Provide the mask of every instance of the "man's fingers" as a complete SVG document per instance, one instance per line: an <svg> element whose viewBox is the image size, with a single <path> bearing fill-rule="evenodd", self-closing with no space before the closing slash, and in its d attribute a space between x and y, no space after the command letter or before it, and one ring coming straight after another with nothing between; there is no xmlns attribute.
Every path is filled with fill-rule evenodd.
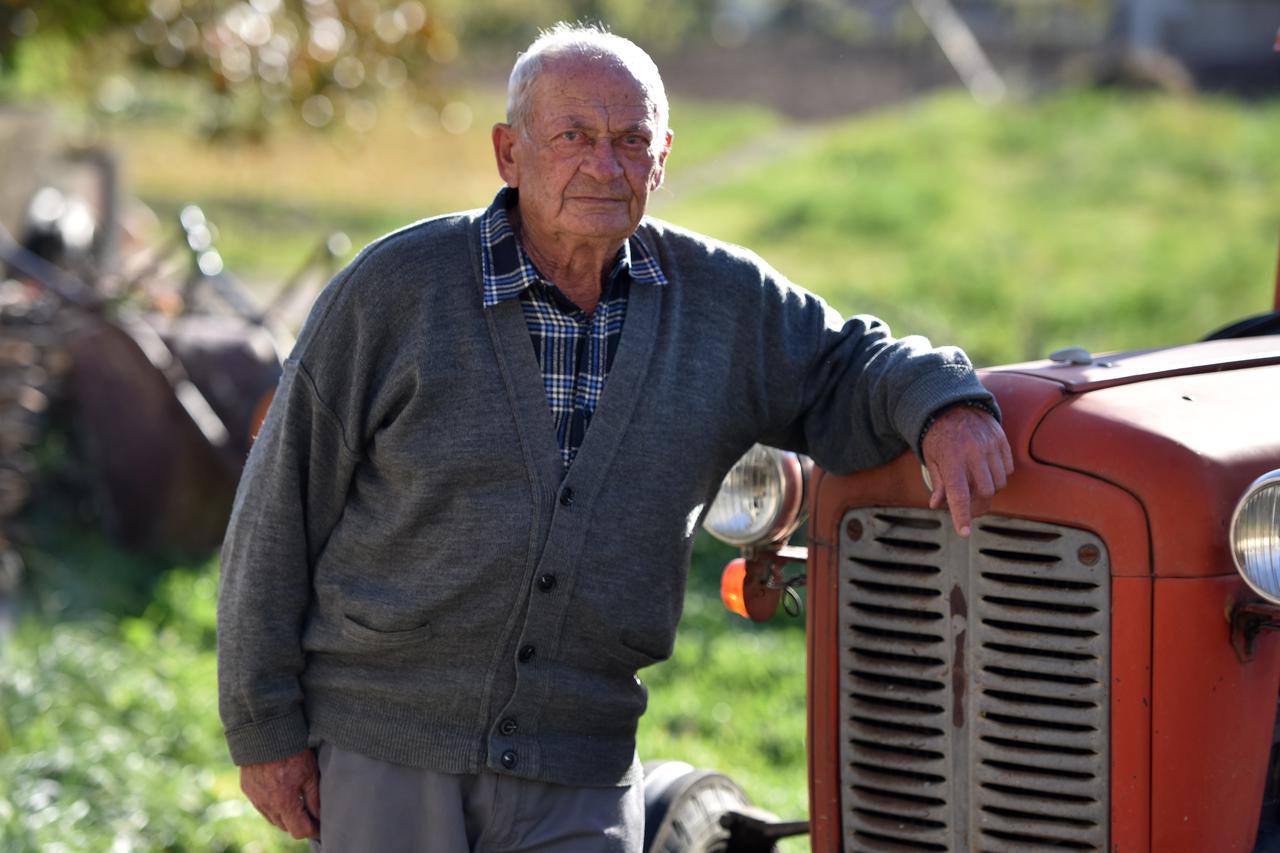
<svg viewBox="0 0 1280 853"><path fill-rule="evenodd" d="M989 504L997 489L995 484L996 478L987 459L979 457L970 467L968 478L971 494L975 505L981 500ZM982 514L975 510L974 515Z"/></svg>
<svg viewBox="0 0 1280 853"><path fill-rule="evenodd" d="M286 808L282 815L284 824L283 828L297 839L318 837L318 827L316 823L304 808L303 800L300 796L292 805Z"/></svg>
<svg viewBox="0 0 1280 853"><path fill-rule="evenodd" d="M1002 460L994 456L990 456L987 460L987 470L995 491L1002 490L1007 484L1007 475Z"/></svg>
<svg viewBox="0 0 1280 853"><path fill-rule="evenodd" d="M995 437L986 447L985 459L996 492L1002 489L1007 485L1008 478L1012 473L1011 453L1002 433L998 431Z"/></svg>
<svg viewBox="0 0 1280 853"><path fill-rule="evenodd" d="M943 505L945 497L945 484L943 476L936 463L932 460L927 460L926 467L928 472L931 491L929 502L929 506L934 509L940 508Z"/></svg>
<svg viewBox="0 0 1280 853"><path fill-rule="evenodd" d="M970 522L975 519L984 515L990 510L992 501L991 498L973 494L971 498L969 510L970 518Z"/></svg>
<svg viewBox="0 0 1280 853"><path fill-rule="evenodd" d="M952 468L946 483L946 502L949 507L955 529L962 536L967 537L969 533L971 498L969 484L963 468Z"/></svg>
<svg viewBox="0 0 1280 853"><path fill-rule="evenodd" d="M1006 436L996 420L987 413L972 407L958 406L940 414L925 434L921 450L934 485L930 499L930 507L939 509L944 503L950 507L954 526L960 535L968 537L972 519L989 511L996 492L1004 488L1013 472L1013 455ZM944 490L939 494L938 485Z"/></svg>
<svg viewBox="0 0 1280 853"><path fill-rule="evenodd" d="M320 795L318 779L314 777L304 782L302 791L304 806L311 817L317 822L320 820Z"/></svg>
<svg viewBox="0 0 1280 853"><path fill-rule="evenodd" d="M266 820L280 830L287 831L286 827L278 812L260 807L255 804L255 806Z"/></svg>

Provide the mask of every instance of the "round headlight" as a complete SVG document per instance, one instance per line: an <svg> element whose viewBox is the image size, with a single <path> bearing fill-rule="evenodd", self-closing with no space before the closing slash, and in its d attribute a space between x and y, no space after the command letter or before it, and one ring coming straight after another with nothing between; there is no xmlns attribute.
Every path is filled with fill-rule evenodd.
<svg viewBox="0 0 1280 853"><path fill-rule="evenodd" d="M741 547L784 541L802 521L805 502L805 483L808 460L794 453L756 444L737 462L724 479L703 523L704 528L714 536L729 544Z"/></svg>
<svg viewBox="0 0 1280 853"><path fill-rule="evenodd" d="M1258 593L1274 603L1280 603L1280 468L1265 474L1249 486L1234 511L1230 531L1230 544L1237 569L1248 585Z"/></svg>

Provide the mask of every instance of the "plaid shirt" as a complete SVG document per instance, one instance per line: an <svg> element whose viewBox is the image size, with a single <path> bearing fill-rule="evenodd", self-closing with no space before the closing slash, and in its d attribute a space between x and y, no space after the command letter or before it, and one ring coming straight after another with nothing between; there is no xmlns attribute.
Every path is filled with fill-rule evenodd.
<svg viewBox="0 0 1280 853"><path fill-rule="evenodd" d="M542 277L517 241L506 211L515 204L516 192L504 187L481 220L484 305L490 307L504 301L519 298L542 373L545 390L555 423L558 442L566 470L575 458L598 402L621 335L631 283L662 285L668 283L657 262L640 241L632 237L621 248L595 311L589 315L569 300L549 281Z"/></svg>

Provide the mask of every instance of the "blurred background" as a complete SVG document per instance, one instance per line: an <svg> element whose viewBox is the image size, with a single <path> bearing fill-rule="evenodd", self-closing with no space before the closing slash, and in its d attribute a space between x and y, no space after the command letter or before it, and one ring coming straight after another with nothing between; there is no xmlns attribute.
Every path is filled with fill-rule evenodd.
<svg viewBox="0 0 1280 853"><path fill-rule="evenodd" d="M1178 344L1270 307L1276 271L1280 169L1280 6L1245 0L543 0L517 4L495 0L0 0L0 850L297 850L243 801L220 735L214 679L216 549L251 431L311 299L336 268L375 236L424 216L487 205L499 186L487 135L503 114L505 77L518 50L557 19L600 21L650 50L668 81L676 143L651 213L748 247L846 312L876 312L896 329L963 346L980 365L1035 359L1068 344L1100 351ZM678 758L731 773L760 804L791 820L806 815L804 620L784 615L757 626L725 613L716 592L728 549L700 539L675 657L645 673L651 708L640 729L642 758Z"/></svg>

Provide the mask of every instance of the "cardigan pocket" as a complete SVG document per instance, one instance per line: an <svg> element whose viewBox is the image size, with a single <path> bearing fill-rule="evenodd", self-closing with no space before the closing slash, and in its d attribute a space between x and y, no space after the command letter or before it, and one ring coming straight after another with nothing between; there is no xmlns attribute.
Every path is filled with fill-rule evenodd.
<svg viewBox="0 0 1280 853"><path fill-rule="evenodd" d="M362 624L346 614L342 615L342 632L348 638L368 646L376 646L386 648L406 646L418 643L430 637L432 632L430 623L404 630L384 631L375 629Z"/></svg>
<svg viewBox="0 0 1280 853"><path fill-rule="evenodd" d="M646 647L653 645L647 638L637 638L637 632L624 631L612 642L604 646L610 657L635 671L667 660L671 654L670 648L664 653Z"/></svg>

